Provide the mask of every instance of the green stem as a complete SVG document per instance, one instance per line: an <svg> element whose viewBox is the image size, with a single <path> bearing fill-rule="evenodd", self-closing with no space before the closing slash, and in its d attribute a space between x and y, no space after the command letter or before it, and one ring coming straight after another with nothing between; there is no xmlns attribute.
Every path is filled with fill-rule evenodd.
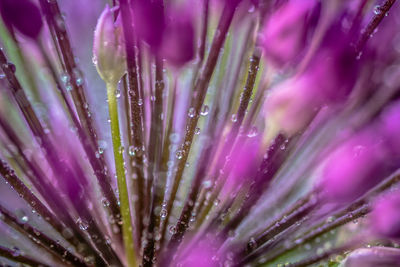
<svg viewBox="0 0 400 267"><path fill-rule="evenodd" d="M107 95L108 99L111 130L116 172L119 193L120 207L123 225L122 229L123 233L123 238L128 266L131 267L138 266L132 232L132 225L127 186L125 174L123 154L121 150L121 139L119 125L117 102L115 92L117 88L116 83L106 83L107 91Z"/></svg>

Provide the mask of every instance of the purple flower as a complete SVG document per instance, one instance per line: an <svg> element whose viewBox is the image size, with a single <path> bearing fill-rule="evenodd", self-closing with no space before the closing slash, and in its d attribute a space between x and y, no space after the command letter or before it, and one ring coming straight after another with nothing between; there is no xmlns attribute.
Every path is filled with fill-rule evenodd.
<svg viewBox="0 0 400 267"><path fill-rule="evenodd" d="M153 51L157 51L161 44L165 27L165 19L163 1L157 0L137 0L135 1L131 1L132 5L133 16L133 20L135 27L135 32L140 40L142 40L149 44Z"/></svg>
<svg viewBox="0 0 400 267"><path fill-rule="evenodd" d="M378 199L375 203L370 218L371 230L380 237L394 239L400 240L400 192L396 191L388 194Z"/></svg>
<svg viewBox="0 0 400 267"><path fill-rule="evenodd" d="M323 174L323 183L326 191L325 196L330 200L342 202L347 202L355 199L366 192L393 172L400 167L399 159L400 157L400 143L397 138L400 133L400 127L399 123L400 115L400 103L398 102L393 104L372 124L352 137L333 152L325 166Z"/></svg>
<svg viewBox="0 0 400 267"><path fill-rule="evenodd" d="M36 39L40 32L43 25L42 18L39 10L37 6L29 0L2 0L0 3L0 12L3 19L8 28L12 31L14 28L23 34L31 38Z"/></svg>
<svg viewBox="0 0 400 267"><path fill-rule="evenodd" d="M315 20L312 16L318 5L317 1L313 0L292 0L284 4L269 17L264 26L264 29L261 36L261 42L264 49L264 54L268 62L279 68L281 68L290 64L300 56L306 45L307 36L312 32L315 22Z"/></svg>
<svg viewBox="0 0 400 267"><path fill-rule="evenodd" d="M202 240L192 247L188 253L180 261L178 266L187 267L217 267L221 265L216 255L216 251L214 242L206 241Z"/></svg>
<svg viewBox="0 0 400 267"><path fill-rule="evenodd" d="M331 36L325 40L323 45L304 72L293 77L276 86L267 97L264 105L264 109L266 113L267 124L275 131L282 131L290 136L304 128L312 119L322 106L344 103L352 89L359 70L358 63L356 60L354 52L348 45L349 38L335 26L332 26L328 34L336 37L334 41Z"/></svg>
<svg viewBox="0 0 400 267"><path fill-rule="evenodd" d="M354 251L349 254L344 262L339 266L348 267L368 267L385 266L389 267L390 266L398 266L400 263L400 249L395 248L383 247L372 247L368 248L361 248Z"/></svg>
<svg viewBox="0 0 400 267"><path fill-rule="evenodd" d="M389 155L381 137L378 132L374 131L376 129L369 129L357 134L338 148L333 153L329 158L323 171L323 179L324 195L329 201L346 203L355 199L363 194L373 186L386 177L387 174L384 167L385 163L388 159Z"/></svg>
<svg viewBox="0 0 400 267"><path fill-rule="evenodd" d="M194 20L192 12L187 5L185 8L172 8L168 11L167 16L167 20L160 51L162 57L166 59L170 64L178 68L182 66L193 59L195 54L195 37Z"/></svg>

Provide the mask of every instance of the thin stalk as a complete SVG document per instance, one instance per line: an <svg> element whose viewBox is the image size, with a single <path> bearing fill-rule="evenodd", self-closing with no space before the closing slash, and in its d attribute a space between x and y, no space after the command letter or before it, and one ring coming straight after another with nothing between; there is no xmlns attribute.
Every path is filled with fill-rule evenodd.
<svg viewBox="0 0 400 267"><path fill-rule="evenodd" d="M144 249L143 256L143 266L152 266L155 250L154 251L155 239L155 228L159 225L156 225L156 213L158 208L155 193L157 189L158 180L160 177L160 162L162 154L163 124L163 94L164 90L163 67L162 60L159 58L156 59L155 88L155 99L152 105L151 126L150 131L149 146L148 144L149 156L148 158L149 162L147 175L148 173L147 195L151 197L149 217L149 224L147 228L147 243ZM154 194L151 194L153 190Z"/></svg>
<svg viewBox="0 0 400 267"><path fill-rule="evenodd" d="M211 196L208 200L208 203L201 213L199 217L201 221L205 218L211 209L215 200L218 196L224 185L228 177L229 173L229 167L226 156L231 154L233 150L233 145L236 139L243 121L251 98L255 83L259 67L261 54L260 49L256 48L253 54L250 58L250 66L249 64L247 79L246 84L241 95L239 107L236 114L236 120L232 126L231 130L228 135L226 139L225 144L223 148L221 156L225 162L223 164L223 168L222 175L217 179L216 184L212 189L211 187L212 192ZM218 167L222 165L217 164Z"/></svg>
<svg viewBox="0 0 400 267"><path fill-rule="evenodd" d="M158 228L158 232L157 235L161 235L160 232L164 224L168 222L165 221L166 211L163 202L166 192L166 187L168 168L168 162L170 158L170 149L171 141L170 137L173 131L173 125L174 119L176 98L177 94L177 90L178 82L177 77L174 77L173 84L173 89L171 99L171 103L166 107L169 107L168 114L168 122L166 126L165 135L162 154L161 158L160 171L160 177L156 185L154 193L154 202L156 207L159 206L162 208L159 214L155 214L155 224ZM163 243L162 236L160 241L159 239L159 243Z"/></svg>
<svg viewBox="0 0 400 267"><path fill-rule="evenodd" d="M194 87L194 92L192 100L193 107L190 107L194 112L193 116L189 116L186 126L186 131L183 143L179 150L180 158L178 164L176 173L173 182L171 193L166 206L167 213L162 232L162 236L164 236L165 232L172 209L184 171L186 163L188 158L200 113L208 87L211 78L219 56L219 52L223 45L230 25L232 21L235 10L231 3L226 3L218 25L216 33L213 40L208 58Z"/></svg>
<svg viewBox="0 0 400 267"><path fill-rule="evenodd" d="M384 18L388 13L390 9L396 1L397 0L387 0L380 6L379 7L379 12L373 16L373 17L366 27L362 30L362 34L359 39L356 45L356 52L359 53L362 51L366 43L369 39L374 31L379 25Z"/></svg>
<svg viewBox="0 0 400 267"><path fill-rule="evenodd" d="M67 206L56 192L50 183L48 178L44 174L38 167L38 166L29 160L28 159L23 152L24 145L18 136L5 120L0 115L0 126L2 127L10 142L12 144L17 148L18 154L26 164L29 170L32 171L32 176L30 176L32 183L42 196L46 196L46 201L51 209L67 227L73 231L73 235L63 235L65 239L76 247L82 248L81 253L86 256L94 254L97 265L98 264L105 264L104 260L96 253L94 248L92 248L90 243L81 234L70 213L66 213L63 211L68 210Z"/></svg>
<svg viewBox="0 0 400 267"><path fill-rule="evenodd" d="M201 40L198 53L199 59L199 64L201 64L202 63L205 56L206 40L208 27L209 15L209 4L210 0L204 0L203 2L203 6L202 23Z"/></svg>
<svg viewBox="0 0 400 267"><path fill-rule="evenodd" d="M129 198L126 181L125 172L123 153L121 149L121 140L119 124L117 101L115 94L117 88L115 84L107 83L107 93L110 119L112 140L116 173L118 185L120 204L123 226L122 226L125 251L127 262L129 267L133 267L138 266L136 256L136 251L133 236Z"/></svg>
<svg viewBox="0 0 400 267"><path fill-rule="evenodd" d="M67 107L68 113L73 123L77 130L79 140L89 160L90 165L92 168L96 176L103 194L106 198L109 204L108 209L112 216L118 215L119 214L116 197L114 193L112 188L105 178L104 167L99 159L100 155L95 153L89 139L81 125L70 103L66 94L66 91L59 78L57 75L56 70L46 52L43 44L39 41L39 48L51 73L57 88L63 100L66 107ZM120 224L119 226L117 222L112 225L120 230Z"/></svg>
<svg viewBox="0 0 400 267"><path fill-rule="evenodd" d="M26 256L20 255L15 253L15 251L2 246L0 246L0 256L8 259L15 262L19 263L26 264L33 267L50 267L49 265L42 263L44 262L36 261L38 260Z"/></svg>
<svg viewBox="0 0 400 267"><path fill-rule="evenodd" d="M0 174L10 185L32 208L34 210L47 222L58 232L62 235L63 230L65 229L65 225L62 224L57 218L33 193L16 175L15 173L8 165L4 160L0 159Z"/></svg>
<svg viewBox="0 0 400 267"><path fill-rule="evenodd" d="M57 0L53 1L40 0L40 4L43 12L44 13L55 44L59 52L61 64L68 76L69 82L72 87L71 93L80 122L81 126L83 129L90 142L84 145L92 147L91 152L87 151L91 154L91 158L96 158L98 163L95 169L95 173L103 193L110 203L109 206L113 214L114 219L120 217L117 201L112 189L111 177L103 169L108 165L103 154L98 154L98 160L94 153L97 149L97 135L84 91L83 83L77 81L82 78L79 70L76 64L68 34L65 27L65 22L58 6Z"/></svg>
<svg viewBox="0 0 400 267"><path fill-rule="evenodd" d="M30 129L41 145L44 150L46 158L53 172L61 177L59 181L63 188L71 197L71 201L80 217L88 222L93 222L88 225L87 232L92 240L100 240L103 242L98 242L92 243L94 246L99 247L101 252L107 253L107 258L112 262L120 262L111 248L106 242L104 236L92 219L87 205L88 203L87 199L83 193L81 184L70 168L61 162L54 145L45 132L43 127L39 119L35 113L26 95L14 73L15 68L12 64L8 62L2 50L0 50L0 65L10 85L8 88L21 111ZM82 194L82 198L77 198L74 196L79 195L79 190ZM72 216L68 219L73 221ZM76 224L72 223L75 228Z"/></svg>
<svg viewBox="0 0 400 267"><path fill-rule="evenodd" d="M237 255L239 259L245 259L241 262L247 262L251 259L254 259L251 256L246 258L246 256L255 250L259 248L267 242L293 225L298 222L304 219L309 213L315 209L318 203L312 193L311 196L309 195L295 203L280 219L271 223L262 234L255 239L251 246L247 246L243 249Z"/></svg>
<svg viewBox="0 0 400 267"><path fill-rule="evenodd" d="M133 172L137 177L139 189L138 190L138 204L140 213L140 217L136 219L137 226L138 240L141 240L143 229L143 219L145 216L145 211L148 210L148 197L145 193L144 166L144 137L143 133L144 119L142 111L142 105L144 105L144 100L140 94L137 73L137 66L135 52L135 48L134 29L132 23L132 17L129 4L127 0L120 0L120 7L122 19L126 48L127 65L129 93L130 122L129 126L132 133L132 140L131 142L134 146L135 152L134 156L135 164L133 167Z"/></svg>
<svg viewBox="0 0 400 267"><path fill-rule="evenodd" d="M334 255L341 254L345 253L345 252L353 249L360 245L361 241L357 240L348 243L337 248L332 249L325 252L321 254L312 256L310 257L294 263L291 263L285 266L294 267L304 267L312 265L328 258Z"/></svg>
<svg viewBox="0 0 400 267"><path fill-rule="evenodd" d="M286 141L283 135L278 135L274 140L270 146L267 151L267 156L263 160L259 168L255 178L252 186L249 191L248 198L246 198L240 210L229 222L219 234L220 237L227 237L230 230L235 229L242 221L261 197L263 193L269 186L272 180L276 173L279 169L288 152L287 144L284 150L281 149L282 144L286 144L287 138Z"/></svg>
<svg viewBox="0 0 400 267"><path fill-rule="evenodd" d="M28 224L19 220L15 217L6 209L0 204L0 213L2 216L2 221L22 234L29 237L32 242L38 245L43 247L54 255L58 257L60 261L66 260L70 262L76 266L85 267L87 266L82 259L72 253L57 242L53 240L42 232L34 228Z"/></svg>

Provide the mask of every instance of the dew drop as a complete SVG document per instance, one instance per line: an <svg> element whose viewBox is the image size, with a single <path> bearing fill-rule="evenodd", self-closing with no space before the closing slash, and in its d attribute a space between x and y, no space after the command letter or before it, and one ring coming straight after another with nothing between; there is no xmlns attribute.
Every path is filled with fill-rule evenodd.
<svg viewBox="0 0 400 267"><path fill-rule="evenodd" d="M88 229L89 226L87 222L86 222L80 218L78 218L76 222L77 223L79 228L84 231Z"/></svg>
<svg viewBox="0 0 400 267"><path fill-rule="evenodd" d="M176 233L177 231L175 226L173 225L169 227L169 231L171 235L172 233L172 235Z"/></svg>
<svg viewBox="0 0 400 267"><path fill-rule="evenodd" d="M232 122L236 122L237 120L237 115L236 114L232 114L231 119Z"/></svg>
<svg viewBox="0 0 400 267"><path fill-rule="evenodd" d="M209 106L208 105L204 105L201 110L200 115L205 116L207 116L209 112Z"/></svg>
<svg viewBox="0 0 400 267"><path fill-rule="evenodd" d="M129 146L128 151L129 156L135 156L135 150L134 146Z"/></svg>
<svg viewBox="0 0 400 267"><path fill-rule="evenodd" d="M102 198L101 202L104 207L109 207L110 205L110 203L108 199L104 197L105 198Z"/></svg>
<svg viewBox="0 0 400 267"><path fill-rule="evenodd" d="M191 107L188 112L188 116L191 118L195 117L196 113L195 109L192 107Z"/></svg>
<svg viewBox="0 0 400 267"><path fill-rule="evenodd" d="M180 150L176 151L176 158L180 160L181 159L182 159L184 153L183 150Z"/></svg>
<svg viewBox="0 0 400 267"><path fill-rule="evenodd" d="M118 89L116 89L114 93L114 94L116 98L120 98L121 94L121 91Z"/></svg>
<svg viewBox="0 0 400 267"><path fill-rule="evenodd" d="M13 247L12 250L12 252L11 252L14 257L17 257L21 255L21 250L17 247Z"/></svg>
<svg viewBox="0 0 400 267"><path fill-rule="evenodd" d="M258 134L258 130L256 126L252 126L254 127L251 127L250 131L248 132L247 136L251 138L257 136Z"/></svg>
<svg viewBox="0 0 400 267"><path fill-rule="evenodd" d="M161 215L161 219L165 219L167 215L167 210L163 208L162 210L161 208L160 217Z"/></svg>

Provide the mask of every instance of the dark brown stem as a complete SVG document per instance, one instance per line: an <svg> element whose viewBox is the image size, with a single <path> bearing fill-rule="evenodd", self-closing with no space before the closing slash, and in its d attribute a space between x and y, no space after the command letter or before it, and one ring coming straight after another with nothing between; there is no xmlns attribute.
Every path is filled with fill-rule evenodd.
<svg viewBox="0 0 400 267"><path fill-rule="evenodd" d="M98 154L97 158L95 152L97 149L97 135L84 91L83 83L78 81L79 79L83 79L80 75L80 71L77 66L74 57L68 34L65 27L65 23L61 14L57 1L52 1L40 0L40 4L44 13L55 43L58 50L64 71L68 74L69 83L72 87L71 94L74 101L75 107L78 114L81 126L85 134L79 134L80 138L84 136L88 136L87 140L81 141L89 158L89 160L93 168L103 194L104 194L110 204L109 208L115 218L120 218L120 213L116 198L111 185L111 178L104 169L107 165L103 154Z"/></svg>
<svg viewBox="0 0 400 267"><path fill-rule="evenodd" d="M33 267L50 267L50 266L42 262L38 261L35 259L25 256L21 255L17 255L14 250L12 250L2 246L0 246L0 256L8 259L12 261L20 263L29 265Z"/></svg>
<svg viewBox="0 0 400 267"><path fill-rule="evenodd" d="M200 113L208 87L211 78L219 56L219 52L223 45L230 25L232 21L235 9L232 5L227 3L224 9L217 27L217 30L212 43L209 55L200 75L195 84L192 100L193 106L189 108L194 110L189 117L186 126L186 131L183 143L179 149L180 158L178 162L177 170L174 178L170 196L166 207L167 213L161 236L164 236L173 205L182 177L185 167L192 143Z"/></svg>
<svg viewBox="0 0 400 267"><path fill-rule="evenodd" d="M225 183L230 171L227 162L227 156L232 152L234 148L234 144L245 116L252 94L255 84L256 79L258 72L261 54L260 48L256 48L253 54L250 58L250 62L246 84L241 95L240 102L238 110L235 115L237 120L233 124L231 130L228 135L225 141L220 158L220 163L217 163L217 166L224 166L223 168L222 175L214 174L214 177L218 177L215 186L210 189L212 192L211 196L208 200L208 203L204 209L199 217L201 221L205 218L211 209L216 198L217 198ZM217 169L216 172L221 173Z"/></svg>
<svg viewBox="0 0 400 267"><path fill-rule="evenodd" d="M210 0L204 0L203 3L203 12L202 17L203 21L202 22L201 41L198 53L199 53L199 64L201 64L202 63L205 56L205 52L207 35L208 26L209 14L209 4Z"/></svg>
<svg viewBox="0 0 400 267"><path fill-rule="evenodd" d="M122 17L124 37L125 37L127 62L129 95L130 107L130 125L131 137L134 139L130 142L134 145L135 152L134 157L135 163L133 167L133 172L136 176L138 181L138 192L137 207L140 212L140 217L135 220L137 224L136 226L138 235L137 240L141 240L143 229L143 223L148 205L148 196L144 193L146 192L144 176L144 166L143 162L144 150L143 124L144 120L141 105L144 105L142 97L140 94L137 73L137 66L135 54L135 48L134 29L132 23L132 17L130 7L127 0L120 0L121 13ZM141 100L142 104L139 104Z"/></svg>
<svg viewBox="0 0 400 267"><path fill-rule="evenodd" d="M155 86L154 103L152 103L152 108L151 123L149 143L148 147L149 151L148 175L147 194L151 199L149 217L149 224L147 230L147 243L144 249L143 256L143 266L152 266L155 252L154 244L155 244L156 225L157 209L159 208L156 193L157 189L160 170L160 162L162 154L163 126L163 94L164 90L163 69L162 59L158 58L156 60Z"/></svg>
<svg viewBox="0 0 400 267"><path fill-rule="evenodd" d="M3 222L12 227L23 235L28 236L31 241L36 244L43 247L54 255L58 256L60 261L66 260L70 262L76 266L80 266L84 267L87 266L82 259L75 255L55 241L50 238L43 233L26 223L21 221L16 218L6 209L0 204L0 213L2 217Z"/></svg>
<svg viewBox="0 0 400 267"><path fill-rule="evenodd" d="M46 158L53 172L61 177L59 181L66 193L74 196L79 195L79 191L83 190L82 187L81 181L87 178L82 176L80 181L69 167L62 163L53 143L45 132L26 95L19 82L14 74L15 69L10 64L1 49L0 52L0 65L10 85L8 88L19 107L34 136L39 140L44 152ZM104 236L93 221L87 206L88 206L86 194L81 193L82 198L72 197L70 200L81 217L89 223L87 231L92 240L101 240L101 242L92 243L97 247L103 247L99 251L106 253L111 262L119 262L118 258L114 253L110 246L105 241Z"/></svg>
<svg viewBox="0 0 400 267"><path fill-rule="evenodd" d="M386 0L384 4L379 7L379 12L373 16L372 20L369 22L365 29L363 29L362 34L359 39L356 45L356 52L359 53L363 50L364 46L371 36L371 35L379 25L384 18L386 16L387 16L390 9L396 1L397 0Z"/></svg>
<svg viewBox="0 0 400 267"><path fill-rule="evenodd" d="M27 167L33 174L29 176L31 181L41 195L46 197L45 199L51 209L68 228L62 228L61 230L71 229L74 233L71 235L62 234L65 239L76 247L80 247L82 255L95 255L95 259L98 264L105 264L102 258L97 255L95 251L79 231L73 219L69 213L63 212L68 209L67 205L63 201L49 182L49 180L39 168L25 156L23 149L24 147L22 142L18 136L5 120L0 115L0 125L7 136L11 144L12 144L17 148L18 154L23 160L27 166Z"/></svg>

